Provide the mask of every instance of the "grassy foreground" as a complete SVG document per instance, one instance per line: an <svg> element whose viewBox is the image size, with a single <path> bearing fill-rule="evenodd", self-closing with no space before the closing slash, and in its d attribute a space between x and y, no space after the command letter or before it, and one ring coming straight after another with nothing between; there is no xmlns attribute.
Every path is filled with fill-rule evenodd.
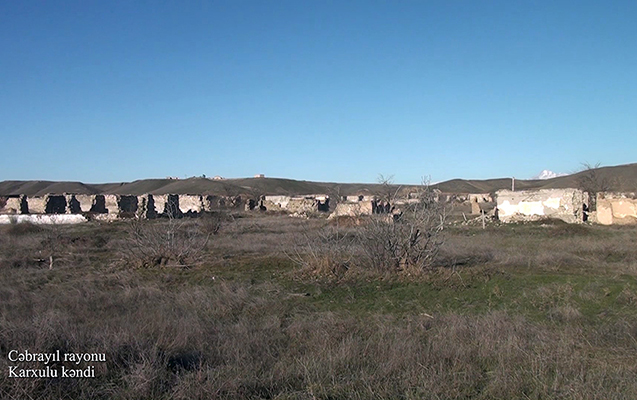
<svg viewBox="0 0 637 400"><path fill-rule="evenodd" d="M203 399L226 398L279 399L474 399L637 399L637 228L631 227L574 226L546 223L481 228L460 226L445 229L445 243L432 270L419 274L383 274L360 266L343 271L299 267L294 261L300 237L312 239L327 223L322 220L302 220L281 216L246 216L227 223L204 244L197 261L187 268L168 264L142 268L130 259L130 223L41 228L23 225L0 226L0 399ZM77 368L94 367L94 378L18 378L10 376L9 368L43 369L44 362L13 362L8 358L10 352L105 354L105 362L81 362ZM75 367L71 361L49 364L56 369Z"/></svg>

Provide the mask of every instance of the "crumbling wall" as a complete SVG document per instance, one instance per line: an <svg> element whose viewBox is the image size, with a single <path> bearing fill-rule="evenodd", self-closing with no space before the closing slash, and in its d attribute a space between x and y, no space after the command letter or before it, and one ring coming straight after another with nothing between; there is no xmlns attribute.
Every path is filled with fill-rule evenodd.
<svg viewBox="0 0 637 400"><path fill-rule="evenodd" d="M361 201L359 202L350 203L348 202L344 202L337 204L336 208L328 218L329 219L341 216L345 216L356 217L364 215L372 215L373 211L372 201Z"/></svg>
<svg viewBox="0 0 637 400"><path fill-rule="evenodd" d="M391 203L387 201L377 200L372 200L371 202L372 210L372 214L388 214L392 212L394 208L392 204Z"/></svg>
<svg viewBox="0 0 637 400"><path fill-rule="evenodd" d="M330 210L330 201L329 197L327 197L323 199L318 198L316 199L317 203L317 208L319 212L329 212Z"/></svg>
<svg viewBox="0 0 637 400"><path fill-rule="evenodd" d="M149 199L152 199L153 203L154 215L158 217L159 216L163 214L165 210L168 198L168 195L149 195ZM149 213L151 212L150 209L150 200L149 203Z"/></svg>
<svg viewBox="0 0 637 400"><path fill-rule="evenodd" d="M138 196L138 206L136 214L136 217L149 219L156 218L156 213L154 207L154 202L153 197L150 193L145 195Z"/></svg>
<svg viewBox="0 0 637 400"><path fill-rule="evenodd" d="M0 214L28 214L28 205L27 201L26 196L23 195L19 196L10 196L0 199Z"/></svg>
<svg viewBox="0 0 637 400"><path fill-rule="evenodd" d="M480 193L474 194L476 193L471 193L469 194L468 195L468 199L471 201L475 201L479 203L488 203L493 202L493 199L490 193Z"/></svg>
<svg viewBox="0 0 637 400"><path fill-rule="evenodd" d="M27 198L28 208L28 212L31 214L44 214L46 210L46 203L47 199L46 196L37 196L35 197L31 197Z"/></svg>
<svg viewBox="0 0 637 400"><path fill-rule="evenodd" d="M251 211L255 210L260 211L266 211L267 209L265 205L264 206L265 203L264 196L262 196L258 199L246 199L244 205L244 210L247 211Z"/></svg>
<svg viewBox="0 0 637 400"><path fill-rule="evenodd" d="M468 194L468 200L470 204L471 208L471 214L475 215L480 214L484 211L488 212L494 209L496 205L492 197L489 193L480 193L476 194Z"/></svg>
<svg viewBox="0 0 637 400"><path fill-rule="evenodd" d="M350 195L348 196L344 196L345 201L349 203L355 203L361 201L365 201L364 197L366 197L363 195ZM367 199L370 200L372 199Z"/></svg>
<svg viewBox="0 0 637 400"><path fill-rule="evenodd" d="M284 196L280 195L281 196L264 196L263 201L263 205L269 210L286 210L292 197L288 196Z"/></svg>
<svg viewBox="0 0 637 400"><path fill-rule="evenodd" d="M471 214L475 215L480 214L483 212L487 213L492 211L496 207L496 203L492 199L491 195L487 194L469 194L469 200L471 208Z"/></svg>
<svg viewBox="0 0 637 400"><path fill-rule="evenodd" d="M69 214L77 214L81 213L81 207L79 202L73 194L67 194L66 197L67 204L67 208L66 212Z"/></svg>
<svg viewBox="0 0 637 400"><path fill-rule="evenodd" d="M203 198L203 209L208 212L217 211L223 209L240 208L244 204L242 196L224 196L208 195Z"/></svg>
<svg viewBox="0 0 637 400"><path fill-rule="evenodd" d="M179 195L171 194L154 195L148 194L145 206L147 218L155 218L163 216L167 216L172 218L181 217L182 215L179 205L180 205Z"/></svg>
<svg viewBox="0 0 637 400"><path fill-rule="evenodd" d="M470 200L471 206L471 214L475 215L481 213L480 205L478 200L477 198L473 198Z"/></svg>
<svg viewBox="0 0 637 400"><path fill-rule="evenodd" d="M109 214L119 215L119 200L117 195L110 194L106 194L105 196L104 194L104 205L106 209Z"/></svg>
<svg viewBox="0 0 637 400"><path fill-rule="evenodd" d="M597 205L597 222L604 225L623 224L637 224L637 193L621 193L599 192L596 199Z"/></svg>
<svg viewBox="0 0 637 400"><path fill-rule="evenodd" d="M257 204L257 201L253 199L249 199L247 200L246 200L244 208L245 211L251 211L255 209Z"/></svg>
<svg viewBox="0 0 637 400"><path fill-rule="evenodd" d="M503 222L510 222L536 220L544 218L553 218L562 220L568 223L582 223L585 219L585 215L584 211L588 204L588 194L578 189L542 189L538 190L517 191L501 190L496 193L497 199L497 214L499 219Z"/></svg>
<svg viewBox="0 0 637 400"><path fill-rule="evenodd" d="M66 194L67 206L67 214L75 214L86 213L90 212L93 206L95 199L95 195L84 195L70 194Z"/></svg>
<svg viewBox="0 0 637 400"><path fill-rule="evenodd" d="M194 215L199 214L204 211L204 204L202 196L198 195L179 195L179 206L181 213L185 214Z"/></svg>
<svg viewBox="0 0 637 400"><path fill-rule="evenodd" d="M106 207L106 200L104 195L95 195L90 210L91 213L105 214L109 211Z"/></svg>
<svg viewBox="0 0 637 400"><path fill-rule="evenodd" d="M75 199L77 200L79 204L80 212L82 212L86 213L90 212L92 208L95 201L95 195L75 195Z"/></svg>
<svg viewBox="0 0 637 400"><path fill-rule="evenodd" d="M20 198L18 197L10 197L6 199L4 207L2 210L2 213L7 214L18 214L20 211Z"/></svg>
<svg viewBox="0 0 637 400"><path fill-rule="evenodd" d="M310 198L291 198L287 205L286 211L293 213L304 213L318 211L317 200Z"/></svg>
<svg viewBox="0 0 637 400"><path fill-rule="evenodd" d="M314 194L296 197L284 196L264 196L260 205L264 206L267 210L283 210L292 213L304 213L318 211L325 212L329 212L329 195L318 195Z"/></svg>
<svg viewBox="0 0 637 400"><path fill-rule="evenodd" d="M203 200L204 204L204 209L207 213L208 212L216 211L222 208L219 203L220 199L220 196L212 195L206 195Z"/></svg>

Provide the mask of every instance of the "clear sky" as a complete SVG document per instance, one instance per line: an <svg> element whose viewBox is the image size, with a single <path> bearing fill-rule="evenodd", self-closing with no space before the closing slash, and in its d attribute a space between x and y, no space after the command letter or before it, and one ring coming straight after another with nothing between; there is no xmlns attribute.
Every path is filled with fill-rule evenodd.
<svg viewBox="0 0 637 400"><path fill-rule="evenodd" d="M584 162L614 165L637 162L637 1L372 1L279 0L177 1L0 1L0 180L77 180L89 183L125 181L170 176L206 176L244 177L263 172L267 176L319 181L374 182L378 174L393 175L398 183L419 183L423 175L437 181L459 178L531 177L544 169L572 173Z"/></svg>

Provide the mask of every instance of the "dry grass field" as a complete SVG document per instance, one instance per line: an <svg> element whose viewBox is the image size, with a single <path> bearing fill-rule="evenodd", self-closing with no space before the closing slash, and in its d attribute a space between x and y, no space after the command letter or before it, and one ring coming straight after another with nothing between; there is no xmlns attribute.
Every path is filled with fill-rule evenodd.
<svg viewBox="0 0 637 400"><path fill-rule="evenodd" d="M56 226L9 225L0 229L0 399L529 399L637 399L637 227L606 227L545 222L482 227L451 225L442 230L442 246L425 269L382 269L370 262L357 237L363 228L356 221L290 218L286 216L237 214L188 220L171 220ZM15 352L105 354L105 361L11 362ZM55 370L93 367L94 377L11 377L10 368L41 370L47 366Z"/></svg>

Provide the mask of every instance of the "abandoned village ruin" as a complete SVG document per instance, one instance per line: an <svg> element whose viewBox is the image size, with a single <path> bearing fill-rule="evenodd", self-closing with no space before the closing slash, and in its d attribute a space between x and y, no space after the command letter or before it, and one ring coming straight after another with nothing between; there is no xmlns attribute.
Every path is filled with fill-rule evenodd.
<svg viewBox="0 0 637 400"><path fill-rule="evenodd" d="M325 194L314 194L294 196L268 195L258 197L185 194L158 194L132 195L98 194L91 195L66 193L37 196L16 195L0 197L0 223L28 222L33 223L79 223L91 219L110 221L122 218L153 219L163 217L177 218L195 216L208 212L232 209L251 211L277 211L293 215L305 215L309 213L330 213L329 218L378 214L397 214L407 203L420 201L416 192L395 198L391 203L377 196L368 194L341 196L335 199ZM540 189L515 191L499 190L494 195L487 193L448 193L436 192L436 200L449 205L451 210L464 215L487 215L504 223L511 222L539 220L545 218L558 219L568 223L582 223L586 221L605 225L637 223L637 193L599 192L596 196L596 210L589 210L590 202L588 193L578 189Z"/></svg>

